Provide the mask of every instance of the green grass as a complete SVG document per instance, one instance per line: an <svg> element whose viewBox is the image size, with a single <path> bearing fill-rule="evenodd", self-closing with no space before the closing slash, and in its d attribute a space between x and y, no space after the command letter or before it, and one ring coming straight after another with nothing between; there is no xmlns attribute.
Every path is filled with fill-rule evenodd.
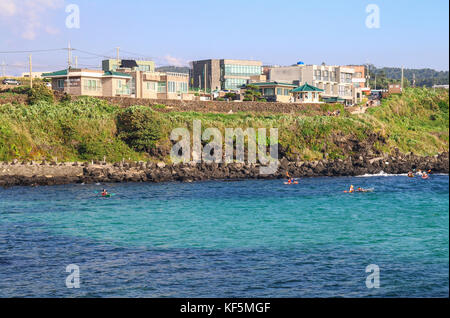
<svg viewBox="0 0 450 318"><path fill-rule="evenodd" d="M32 105L14 104L0 105L0 160L23 159L36 160L57 158L62 161L102 160L104 156L110 161L119 161L123 158L134 160L153 160L154 148L170 147L169 135L173 128L185 127L192 131L193 120L201 120L203 130L211 127L218 128L223 134L226 128L279 128L279 143L289 156L303 160L314 160L323 158L325 153L331 158L343 158L354 153L343 148L340 143L350 141L368 144L375 150L389 153L396 147L405 153L412 152L422 155L431 155L448 150L449 140L449 112L448 91L417 88L406 90L403 95L396 95L384 100L381 106L372 108L365 114L351 115L344 111L341 105L321 105L323 114L340 108L342 115L338 117L317 115L317 111L292 114L270 113L253 113L239 112L231 114L188 112L167 112L164 105L149 106L133 106L136 113L122 121L126 110L98 99L86 97L59 103L53 103L41 101ZM374 142L373 134L383 137Z"/></svg>

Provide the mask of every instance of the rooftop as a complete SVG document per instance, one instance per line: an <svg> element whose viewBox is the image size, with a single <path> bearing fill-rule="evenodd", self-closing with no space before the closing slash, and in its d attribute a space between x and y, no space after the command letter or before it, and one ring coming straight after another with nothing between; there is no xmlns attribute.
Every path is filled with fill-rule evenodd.
<svg viewBox="0 0 450 318"><path fill-rule="evenodd" d="M283 86L296 87L298 86L290 83L286 83L274 81L270 82L262 82L250 83L247 85L264 86Z"/></svg>
<svg viewBox="0 0 450 318"><path fill-rule="evenodd" d="M312 91L323 92L324 90L308 84L309 83L305 83L305 84L296 88L291 91L294 92L307 92Z"/></svg>
<svg viewBox="0 0 450 318"><path fill-rule="evenodd" d="M43 72L42 77L56 77L67 76L67 69L62 70L48 73L44 73ZM103 73L102 76L117 76L126 77L130 77L132 76L124 73L123 73L111 71L107 71ZM86 71L91 71L89 70L75 69L71 69L70 72L71 73L81 72ZM100 73L103 71L95 71L98 72L100 76Z"/></svg>

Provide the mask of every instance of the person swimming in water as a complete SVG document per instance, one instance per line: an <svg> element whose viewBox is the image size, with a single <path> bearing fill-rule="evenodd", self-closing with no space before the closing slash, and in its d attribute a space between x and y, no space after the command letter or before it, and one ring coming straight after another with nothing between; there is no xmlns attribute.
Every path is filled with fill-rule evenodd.
<svg viewBox="0 0 450 318"><path fill-rule="evenodd" d="M108 194L107 190L105 189L103 189L101 193L102 196L107 196Z"/></svg>
<svg viewBox="0 0 450 318"><path fill-rule="evenodd" d="M287 183L290 184L298 184L298 183L295 179L290 176L288 172L286 172L286 176L288 177Z"/></svg>
<svg viewBox="0 0 450 318"><path fill-rule="evenodd" d="M355 190L354 191L354 187L355 186L351 185L349 191L349 193L353 193Z"/></svg>
<svg viewBox="0 0 450 318"><path fill-rule="evenodd" d="M414 176L413 172L411 171L409 171L407 176L411 178L415 177Z"/></svg>

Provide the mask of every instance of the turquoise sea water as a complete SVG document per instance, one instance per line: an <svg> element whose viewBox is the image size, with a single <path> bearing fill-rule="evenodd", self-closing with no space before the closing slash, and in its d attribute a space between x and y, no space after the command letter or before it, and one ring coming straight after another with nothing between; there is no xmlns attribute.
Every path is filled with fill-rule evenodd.
<svg viewBox="0 0 450 318"><path fill-rule="evenodd" d="M21 187L0 190L0 297L308 297L449 297L449 175L432 175L430 180L412 179L401 176L391 176L302 179L299 185L284 185L282 180L227 182L220 181L191 183L76 185L31 188ZM81 284L79 289L66 289L66 267L69 263L79 265ZM380 289L366 288L366 267L371 263L380 267ZM373 193L343 194L350 184L375 189ZM105 187L116 196L102 199L96 192Z"/></svg>

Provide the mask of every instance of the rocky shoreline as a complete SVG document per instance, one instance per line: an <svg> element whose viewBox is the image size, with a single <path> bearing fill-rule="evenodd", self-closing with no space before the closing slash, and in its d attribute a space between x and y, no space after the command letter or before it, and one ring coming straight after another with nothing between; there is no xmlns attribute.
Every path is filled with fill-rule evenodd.
<svg viewBox="0 0 450 318"><path fill-rule="evenodd" d="M150 182L169 182L173 181L188 182L211 180L273 179L285 178L287 171L292 177L345 176L354 176L368 174L376 174L382 172L393 174L407 173L410 169L432 170L432 173L449 173L449 153L445 152L435 156L427 157L422 157L411 154L407 155L386 156L377 158L349 157L345 159L312 161L308 162L291 162L286 159L281 159L278 170L275 174L267 175L260 175L260 166L256 164L220 164L192 163L169 165L162 162L157 163L149 162L121 162L112 164L97 162L86 163L26 162L13 161L0 163L0 187L52 185L83 183Z"/></svg>

